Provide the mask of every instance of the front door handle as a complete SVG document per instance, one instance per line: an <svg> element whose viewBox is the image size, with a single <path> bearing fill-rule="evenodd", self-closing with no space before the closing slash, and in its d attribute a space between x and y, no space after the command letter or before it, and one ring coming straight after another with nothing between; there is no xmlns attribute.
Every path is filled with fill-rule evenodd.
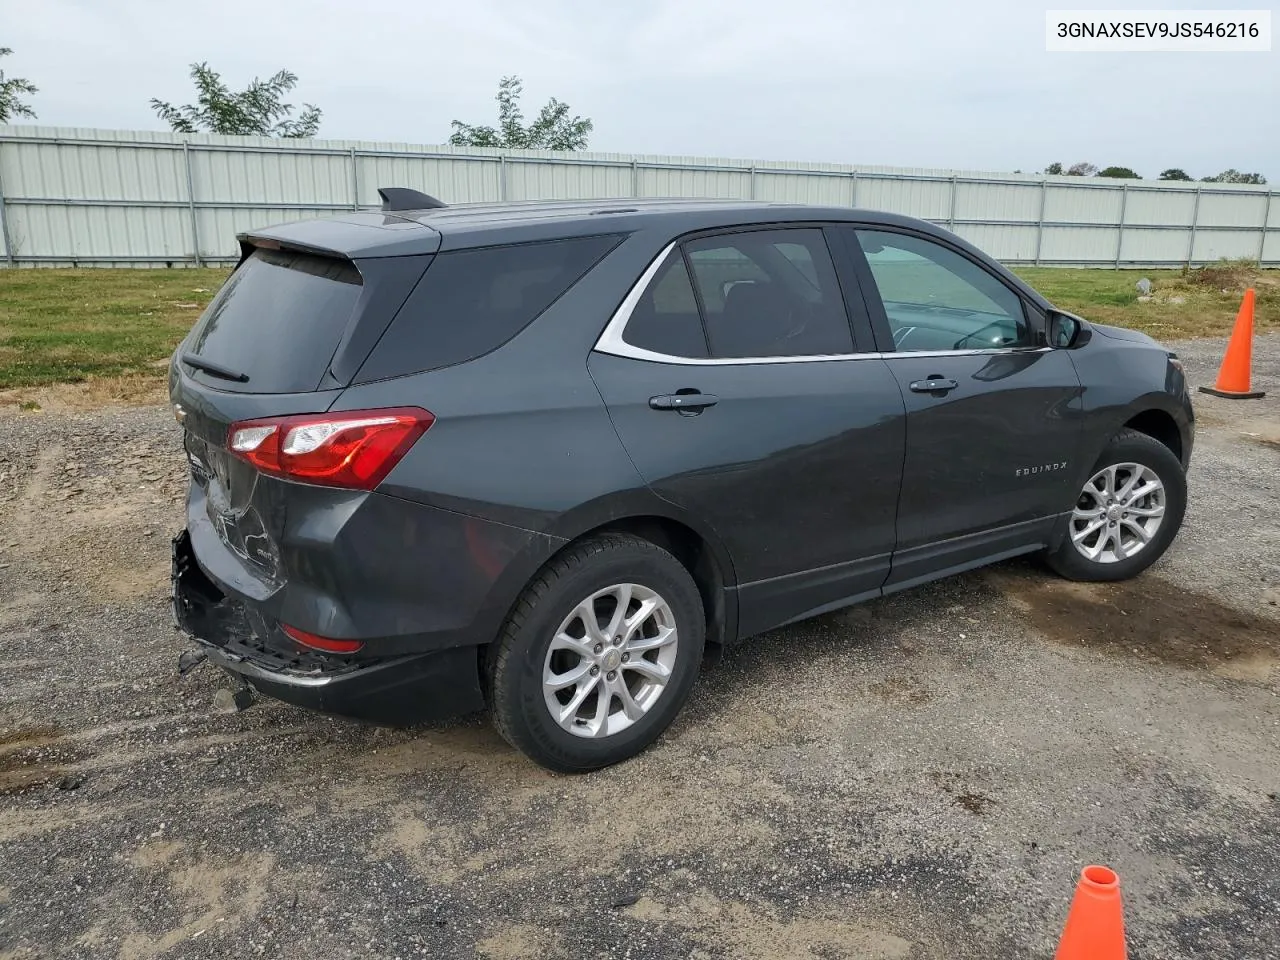
<svg viewBox="0 0 1280 960"><path fill-rule="evenodd" d="M717 404L719 398L715 395L700 393L681 393L672 395L661 395L650 397L649 406L656 410L696 411Z"/></svg>
<svg viewBox="0 0 1280 960"><path fill-rule="evenodd" d="M912 392L943 394L957 388L959 383L954 379L947 379L934 377L927 379L909 383L909 388Z"/></svg>

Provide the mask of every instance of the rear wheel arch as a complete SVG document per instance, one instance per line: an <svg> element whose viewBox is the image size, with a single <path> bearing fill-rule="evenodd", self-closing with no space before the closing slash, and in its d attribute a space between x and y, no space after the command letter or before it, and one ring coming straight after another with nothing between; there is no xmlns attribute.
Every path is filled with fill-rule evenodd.
<svg viewBox="0 0 1280 960"><path fill-rule="evenodd" d="M622 533L642 538L671 553L692 576L699 590L707 618L707 644L717 646L736 639L737 611L727 589L736 584L732 562L723 545L676 518L658 513L636 513L623 516L609 515L611 511L593 511L574 518L569 525L563 524L554 532L562 542L522 577L520 586L515 589L509 605L503 612L504 620L530 582L567 550L588 539L609 533Z"/></svg>
<svg viewBox="0 0 1280 960"><path fill-rule="evenodd" d="M672 554L692 576L701 596L706 617L707 643L721 645L736 632L736 610L729 611L725 588L731 584L732 572L724 569L715 546L691 527L672 518L658 515L628 517L612 521L584 533L578 539L614 532L629 534L651 542Z"/></svg>

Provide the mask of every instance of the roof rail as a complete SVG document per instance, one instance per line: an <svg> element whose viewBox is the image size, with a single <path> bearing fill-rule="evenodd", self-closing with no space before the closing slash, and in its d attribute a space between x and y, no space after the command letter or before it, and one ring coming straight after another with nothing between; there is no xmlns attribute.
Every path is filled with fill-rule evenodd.
<svg viewBox="0 0 1280 960"><path fill-rule="evenodd" d="M377 191L382 200L382 211L386 212L440 208L447 207L445 203L429 195L409 188L395 187L384 187Z"/></svg>

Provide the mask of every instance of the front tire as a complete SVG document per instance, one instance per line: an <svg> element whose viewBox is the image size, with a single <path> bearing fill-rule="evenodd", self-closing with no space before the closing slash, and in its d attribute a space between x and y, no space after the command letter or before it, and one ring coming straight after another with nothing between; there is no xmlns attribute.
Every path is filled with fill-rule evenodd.
<svg viewBox="0 0 1280 960"><path fill-rule="evenodd" d="M1185 512L1187 496L1185 473L1179 460L1163 443L1134 430L1124 429L1113 438L1095 465L1077 499L1061 544L1047 556L1048 565L1063 577L1078 581L1114 581L1132 578L1154 563L1168 548L1180 528Z"/></svg>
<svg viewBox="0 0 1280 960"><path fill-rule="evenodd" d="M668 552L646 540L622 534L604 534L571 546L549 563L528 586L516 604L487 659L490 704L496 728L506 740L538 764L558 772L584 772L614 764L638 754L662 734L689 697L702 658L706 622L700 594L688 571Z"/></svg>

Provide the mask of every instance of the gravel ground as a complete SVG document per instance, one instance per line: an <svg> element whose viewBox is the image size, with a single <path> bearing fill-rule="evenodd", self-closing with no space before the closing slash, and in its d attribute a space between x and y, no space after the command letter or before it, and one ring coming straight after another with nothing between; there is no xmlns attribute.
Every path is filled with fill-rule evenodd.
<svg viewBox="0 0 1280 960"><path fill-rule="evenodd" d="M268 702L229 715L213 708L221 676L208 666L180 679L174 665L183 646L166 613L168 538L180 525L183 467L167 412L158 407L0 417L0 960L36 957L470 957L931 958L1050 957L1081 865L1107 862L1122 874L1132 957L1280 957L1280 524L1280 337L1259 338L1254 371L1268 399L1244 403L1197 397L1200 425L1187 526L1167 558L1138 581L1107 588L1065 584L1028 563L1010 563L775 632L734 650L701 680L690 706L657 747L632 763L581 778L551 776L511 752L481 717L414 731L374 729ZM1194 381L1211 382L1223 343L1179 344Z"/></svg>

